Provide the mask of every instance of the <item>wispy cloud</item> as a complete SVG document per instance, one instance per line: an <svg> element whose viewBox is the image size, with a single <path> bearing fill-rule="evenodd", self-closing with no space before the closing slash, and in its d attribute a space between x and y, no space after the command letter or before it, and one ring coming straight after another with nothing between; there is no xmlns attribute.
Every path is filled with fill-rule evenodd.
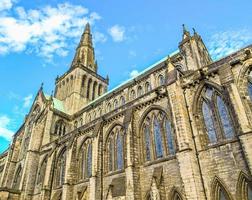
<svg viewBox="0 0 252 200"><path fill-rule="evenodd" d="M139 73L137 69L136 71L135 69L130 72L130 77L133 78L137 76L138 76Z"/></svg>
<svg viewBox="0 0 252 200"><path fill-rule="evenodd" d="M99 32L95 31L97 32L94 32L94 41L95 43L99 42L103 43L107 41L107 38L103 33Z"/></svg>
<svg viewBox="0 0 252 200"><path fill-rule="evenodd" d="M112 26L112 27L108 29L108 33L111 35L112 39L116 42L122 42L125 38L125 27L117 25L116 25Z"/></svg>
<svg viewBox="0 0 252 200"><path fill-rule="evenodd" d="M30 107L32 102L33 96L32 94L27 95L29 96L24 97L23 101L24 99L24 102L23 107L26 108Z"/></svg>
<svg viewBox="0 0 252 200"><path fill-rule="evenodd" d="M137 55L135 51L134 50L130 50L129 52L129 56L132 57L136 57Z"/></svg>
<svg viewBox="0 0 252 200"><path fill-rule="evenodd" d="M13 52L21 52L34 53L49 60L53 59L53 56L64 56L68 55L69 47L72 41L80 37L83 30L84 26L88 21L92 24L93 23L101 18L99 14L94 12L90 13L88 9L82 6L69 3L58 4L58 5L54 7L48 6L38 9L27 10L22 7L15 7L12 0L4 0L4 5L1 1L0 11L2 9L7 10L4 14L0 14L0 54L7 54Z"/></svg>
<svg viewBox="0 0 252 200"><path fill-rule="evenodd" d="M0 136L1 136L8 140L9 141L11 140L13 135L14 135L14 132L9 129L8 127L10 124L10 120L11 122L10 118L5 115L1 115L3 116L0 116Z"/></svg>
<svg viewBox="0 0 252 200"><path fill-rule="evenodd" d="M209 47L209 51L211 55L214 60L219 59L223 57L236 51L245 46L250 42L252 42L252 31L250 31L246 29L241 29L243 30L233 31L227 31L219 32L213 35L210 39L207 46Z"/></svg>

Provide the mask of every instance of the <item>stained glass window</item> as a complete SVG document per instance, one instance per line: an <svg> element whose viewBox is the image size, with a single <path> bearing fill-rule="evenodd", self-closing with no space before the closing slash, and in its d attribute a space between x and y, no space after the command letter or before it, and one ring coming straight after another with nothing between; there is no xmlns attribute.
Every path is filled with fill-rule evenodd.
<svg viewBox="0 0 252 200"><path fill-rule="evenodd" d="M173 133L170 121L166 119L165 122L166 137L168 150L170 154L175 154L175 147L174 142Z"/></svg>
<svg viewBox="0 0 252 200"><path fill-rule="evenodd" d="M219 200L228 200L228 197L227 199L226 195L222 189L220 189L219 196Z"/></svg>
<svg viewBox="0 0 252 200"><path fill-rule="evenodd" d="M248 91L250 99L252 100L252 71L251 71L248 77Z"/></svg>
<svg viewBox="0 0 252 200"><path fill-rule="evenodd" d="M86 164L86 154L85 156L86 153L85 148L82 153L82 159L81 168L82 172L81 177L83 179L85 177L86 169L85 170Z"/></svg>
<svg viewBox="0 0 252 200"><path fill-rule="evenodd" d="M60 156L58 162L58 170L59 170L57 174L58 174L59 177L58 178L57 185L62 186L63 182L64 184L65 172L65 168L66 154L66 150L63 150L63 151Z"/></svg>
<svg viewBox="0 0 252 200"><path fill-rule="evenodd" d="M248 82L248 91L250 99L251 101L252 99L252 83L250 82Z"/></svg>
<svg viewBox="0 0 252 200"><path fill-rule="evenodd" d="M123 163L124 165L123 160L123 144L122 137L118 132L116 144L117 144L117 169L123 169Z"/></svg>
<svg viewBox="0 0 252 200"><path fill-rule="evenodd" d="M163 153L162 140L161 128L160 123L156 117L154 117L154 122L153 126L154 132L155 144L156 154L157 158L159 158L163 157Z"/></svg>
<svg viewBox="0 0 252 200"><path fill-rule="evenodd" d="M88 145L87 160L87 177L91 177L92 173L92 145L90 144Z"/></svg>
<svg viewBox="0 0 252 200"><path fill-rule="evenodd" d="M109 167L108 165L109 171L112 171L113 169L113 162L114 148L113 140L111 139L109 143L109 151L108 149L109 153L108 151L109 155L109 160L108 158L109 164L108 162Z"/></svg>
<svg viewBox="0 0 252 200"><path fill-rule="evenodd" d="M217 136L215 130L214 123L213 119L212 112L209 107L207 103L204 101L203 100L202 110L205 123L205 124L207 131L209 140L212 144L212 142L216 142L217 140Z"/></svg>
<svg viewBox="0 0 252 200"><path fill-rule="evenodd" d="M144 128L145 140L145 144L146 158L147 161L150 161L151 157L150 152L150 143L151 145L150 138L150 127L147 125L145 125Z"/></svg>
<svg viewBox="0 0 252 200"><path fill-rule="evenodd" d="M217 104L219 115L221 119L222 125L225 135L226 138L232 138L234 135L233 129L230 117L226 106L224 102L219 95L218 97L217 95Z"/></svg>
<svg viewBox="0 0 252 200"><path fill-rule="evenodd" d="M248 184L248 200L252 200L252 189L250 184Z"/></svg>

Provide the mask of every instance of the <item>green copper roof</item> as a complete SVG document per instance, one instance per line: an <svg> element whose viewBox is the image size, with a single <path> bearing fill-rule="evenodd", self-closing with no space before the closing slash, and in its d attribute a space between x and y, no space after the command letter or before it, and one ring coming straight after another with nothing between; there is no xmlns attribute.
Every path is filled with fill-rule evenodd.
<svg viewBox="0 0 252 200"><path fill-rule="evenodd" d="M53 105L55 109L60 111L66 113L63 102L53 97ZM48 100L50 100L51 96L46 94L45 93L45 98Z"/></svg>
<svg viewBox="0 0 252 200"><path fill-rule="evenodd" d="M103 97L109 94L110 93L111 93L124 85L132 81L146 72L150 70L161 63L165 61L170 57L180 52L178 51L180 50L177 50L173 52L156 62L143 70L144 71L139 72L137 76L131 78L123 82L114 88L100 96L88 104L89 105L94 103Z"/></svg>

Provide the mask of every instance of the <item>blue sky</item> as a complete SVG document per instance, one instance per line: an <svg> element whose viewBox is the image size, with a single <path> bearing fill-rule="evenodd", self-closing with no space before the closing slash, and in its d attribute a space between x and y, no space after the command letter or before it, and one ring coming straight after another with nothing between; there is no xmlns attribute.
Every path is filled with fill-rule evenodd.
<svg viewBox="0 0 252 200"><path fill-rule="evenodd" d="M175 0L142 0L132 1L108 0L104 1L92 0L74 0L70 1L58 0L1 0L0 5L0 113L0 152L4 151L8 146L13 135L21 125L42 82L44 82L45 91L50 94L53 89L56 76L62 74L68 69L74 55L75 49L87 20L91 23L97 60L100 74L104 76L109 75L110 79L110 89L139 72L156 61L177 49L182 36L182 24L186 24L190 31L193 26L204 40L213 58L218 59L240 48L252 43L252 17L251 12L252 2L248 0L241 1L235 0L212 0L207 1L193 0L189 1Z"/></svg>

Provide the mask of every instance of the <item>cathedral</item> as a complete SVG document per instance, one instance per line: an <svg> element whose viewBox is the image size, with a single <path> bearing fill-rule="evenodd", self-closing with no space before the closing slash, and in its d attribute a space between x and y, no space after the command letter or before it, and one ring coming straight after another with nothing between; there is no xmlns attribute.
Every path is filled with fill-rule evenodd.
<svg viewBox="0 0 252 200"><path fill-rule="evenodd" d="M97 73L98 68L95 56L90 25L87 24L81 38L71 65L67 72L56 78L54 94L48 95L44 93L42 85L38 91L36 97L23 123L14 136L11 145L0 157L0 200L252 200L252 44L216 61L213 61L201 37L195 30L191 34L184 26L181 40L178 45L178 50L168 55L144 70L138 75L108 92L109 79L101 76Z"/></svg>

